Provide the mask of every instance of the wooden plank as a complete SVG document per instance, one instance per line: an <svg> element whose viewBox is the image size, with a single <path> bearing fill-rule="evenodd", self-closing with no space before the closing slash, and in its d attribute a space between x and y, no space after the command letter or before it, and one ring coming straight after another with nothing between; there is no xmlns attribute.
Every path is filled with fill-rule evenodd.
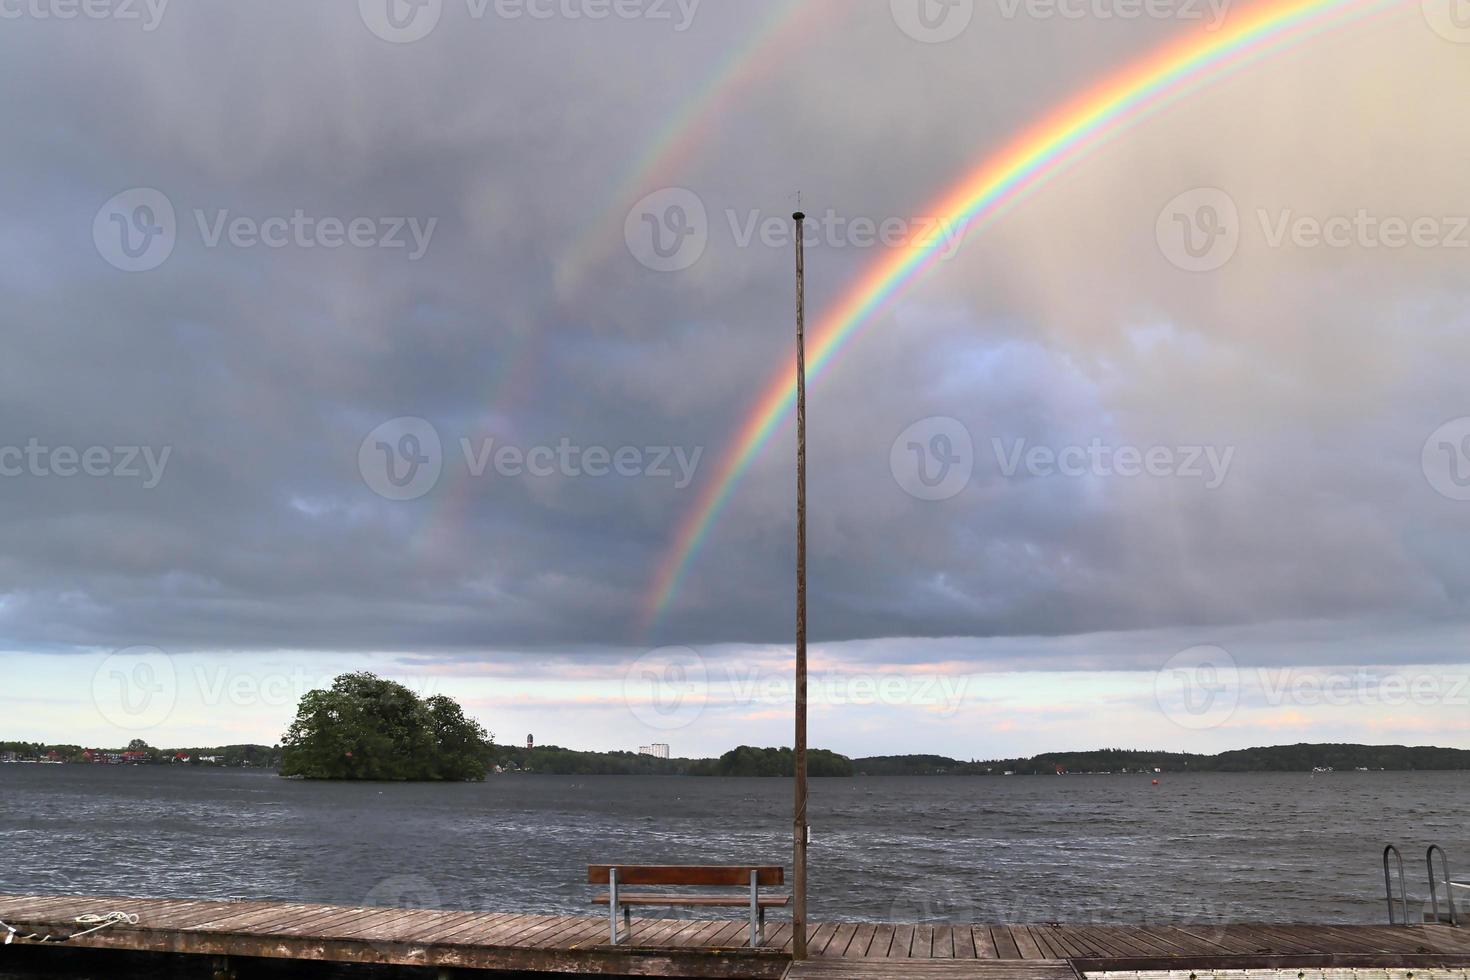
<svg viewBox="0 0 1470 980"><path fill-rule="evenodd" d="M480 940L489 935L492 929L518 917L504 913L479 913L443 920L431 928L426 927L415 931L412 941L429 944L445 942L457 937L460 942L476 945L489 945Z"/></svg>
<svg viewBox="0 0 1470 980"><path fill-rule="evenodd" d="M972 939L976 949L976 955L978 959L990 960L999 958L990 927L985 925L973 925L971 929Z"/></svg>
<svg viewBox="0 0 1470 980"><path fill-rule="evenodd" d="M664 946L692 946L699 945L696 934L702 929L708 929L713 932L714 921L689 919L660 919L648 921L640 928L638 919L634 921L634 932L629 941L637 945ZM687 942L677 937L691 937ZM607 931L607 925L604 920L604 935Z"/></svg>
<svg viewBox="0 0 1470 980"><path fill-rule="evenodd" d="M998 958L1005 960L1021 959L1019 948L1012 935L1012 927L1001 925L991 927L992 937L994 941Z"/></svg>
<svg viewBox="0 0 1470 980"><path fill-rule="evenodd" d="M748 934L749 922L742 920L737 920L722 923L720 929L716 930L708 941L710 947L739 947L748 945Z"/></svg>
<svg viewBox="0 0 1470 980"><path fill-rule="evenodd" d="M955 958L954 928L948 924L935 924L933 931L931 957L938 959L951 959Z"/></svg>
<svg viewBox="0 0 1470 980"><path fill-rule="evenodd" d="M617 867L619 886L671 885L749 887L751 872L756 871L760 887L784 885L784 867L779 865L716 866L710 865L588 865L588 884L609 885L611 868Z"/></svg>
<svg viewBox="0 0 1470 980"><path fill-rule="evenodd" d="M1078 980L1075 973L1065 961L1019 961L959 962L952 960L911 960L901 966L874 960L846 960L831 958L790 964L786 980Z"/></svg>
<svg viewBox="0 0 1470 980"><path fill-rule="evenodd" d="M661 941L665 944L703 948L714 947L716 938L726 932L730 924L729 920L720 920L690 920Z"/></svg>
<svg viewBox="0 0 1470 980"><path fill-rule="evenodd" d="M934 928L932 924L921 923L916 925L910 953L911 957L916 959L925 958L930 958L932 954Z"/></svg>
<svg viewBox="0 0 1470 980"><path fill-rule="evenodd" d="M838 923L825 923L817 925L808 942L808 953L812 956L823 956L825 950L835 935L838 927Z"/></svg>
<svg viewBox="0 0 1470 980"><path fill-rule="evenodd" d="M1016 944L1019 956L1023 959L1030 960L1037 960L1049 958L1042 950L1031 934L1029 928L1024 925L1015 925L1010 930L1010 937Z"/></svg>
<svg viewBox="0 0 1470 980"><path fill-rule="evenodd" d="M867 957L867 953L872 943L877 927L876 923L862 923L857 925L852 939L845 954L848 958L859 959Z"/></svg>
<svg viewBox="0 0 1470 980"><path fill-rule="evenodd" d="M832 940L823 954L830 957L846 957L848 953L848 948L851 944L857 932L857 923L841 923L838 928Z"/></svg>
<svg viewBox="0 0 1470 980"><path fill-rule="evenodd" d="M889 958L897 959L902 958L911 958L915 931L915 926L911 924L901 925L896 926L889 954Z"/></svg>
<svg viewBox="0 0 1470 980"><path fill-rule="evenodd" d="M864 958L879 959L888 959L890 948L893 944L896 927L892 924L878 924L875 929L867 949L862 955Z"/></svg>

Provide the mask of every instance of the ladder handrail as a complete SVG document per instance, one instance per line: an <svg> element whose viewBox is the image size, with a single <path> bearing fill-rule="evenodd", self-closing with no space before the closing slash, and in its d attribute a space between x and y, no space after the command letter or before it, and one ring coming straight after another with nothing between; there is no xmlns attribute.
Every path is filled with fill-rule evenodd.
<svg viewBox="0 0 1470 980"><path fill-rule="evenodd" d="M1437 844L1431 844L1426 853L1426 862L1433 916L1436 923L1440 923L1439 904L1434 865L1434 855L1437 850L1442 862L1449 912L1449 921L1452 926L1458 925L1453 889L1454 885L1446 852Z"/></svg>
<svg viewBox="0 0 1470 980"><path fill-rule="evenodd" d="M1394 844L1390 843L1385 848L1383 855L1383 864L1390 925L1409 926L1407 898L1407 887L1402 854ZM1394 902L1389 860L1391 854L1397 858L1401 893L1402 923L1396 921L1394 913Z"/></svg>

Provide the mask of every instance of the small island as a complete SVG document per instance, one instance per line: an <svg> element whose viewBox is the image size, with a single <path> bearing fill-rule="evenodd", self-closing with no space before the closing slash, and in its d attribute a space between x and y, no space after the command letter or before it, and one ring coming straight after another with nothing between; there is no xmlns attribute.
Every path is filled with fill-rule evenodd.
<svg viewBox="0 0 1470 980"><path fill-rule="evenodd" d="M318 780L415 781L484 781L492 738L478 722L466 716L458 702L442 694L422 699L404 685L363 672L338 676L330 689L309 692L301 701L296 718L282 740L280 776Z"/></svg>

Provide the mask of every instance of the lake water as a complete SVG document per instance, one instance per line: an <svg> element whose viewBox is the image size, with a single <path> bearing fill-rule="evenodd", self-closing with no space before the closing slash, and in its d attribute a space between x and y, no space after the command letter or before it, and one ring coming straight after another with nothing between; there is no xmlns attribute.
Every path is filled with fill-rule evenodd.
<svg viewBox="0 0 1470 980"><path fill-rule="evenodd" d="M791 784L785 780L601 777L505 776L467 785L326 784L283 780L264 772L168 768L0 765L0 892L234 898L592 914L584 866L599 863L789 863ZM1144 776L863 778L812 782L811 914L813 919L1127 922L1171 920L1385 921L1380 851L1390 839L1404 846L1414 907L1427 896L1422 854L1427 843L1439 841L1470 872L1470 774L1462 773L1166 774L1157 788Z"/></svg>

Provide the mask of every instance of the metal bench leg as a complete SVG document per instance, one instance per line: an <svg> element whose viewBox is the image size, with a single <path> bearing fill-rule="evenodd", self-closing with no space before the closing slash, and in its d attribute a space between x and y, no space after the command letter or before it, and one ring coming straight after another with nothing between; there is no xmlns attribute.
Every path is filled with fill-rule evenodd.
<svg viewBox="0 0 1470 980"><path fill-rule="evenodd" d="M631 906L625 905L623 909L624 931L628 938L631 939Z"/></svg>
<svg viewBox="0 0 1470 980"><path fill-rule="evenodd" d="M765 943L764 933L765 935L765 907L759 908L759 927L758 931L759 939L759 945L764 947Z"/></svg>
<svg viewBox="0 0 1470 980"><path fill-rule="evenodd" d="M617 945L619 941L618 928L618 914L619 910L617 868L610 869L609 884L610 936L610 945Z"/></svg>
<svg viewBox="0 0 1470 980"><path fill-rule="evenodd" d="M752 868L750 875L750 912L749 945L753 948L759 945L759 927L758 872Z"/></svg>

